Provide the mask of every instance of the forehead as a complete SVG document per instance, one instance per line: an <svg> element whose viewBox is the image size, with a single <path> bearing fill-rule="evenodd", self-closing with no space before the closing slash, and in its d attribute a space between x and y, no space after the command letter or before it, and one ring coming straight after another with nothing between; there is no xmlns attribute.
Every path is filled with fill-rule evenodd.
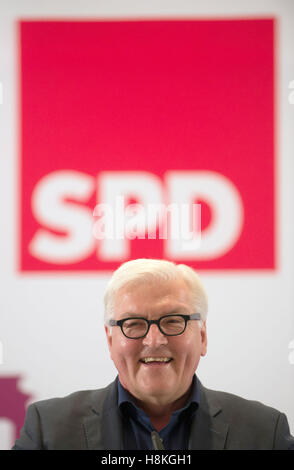
<svg viewBox="0 0 294 470"><path fill-rule="evenodd" d="M140 282L126 286L120 289L116 294L114 302L114 315L116 319L121 318L130 314L148 316L172 313L191 313L192 305L191 297L191 292L185 281L180 279L176 280L149 282Z"/></svg>

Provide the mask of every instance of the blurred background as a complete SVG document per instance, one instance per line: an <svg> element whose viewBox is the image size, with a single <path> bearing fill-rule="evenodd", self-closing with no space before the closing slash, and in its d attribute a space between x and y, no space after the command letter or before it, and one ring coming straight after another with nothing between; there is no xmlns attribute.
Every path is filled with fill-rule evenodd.
<svg viewBox="0 0 294 470"><path fill-rule="evenodd" d="M141 1L95 0L38 2L11 0L0 5L0 189L1 193L0 296L0 449L9 449L20 432L27 406L34 401L68 394L78 390L104 387L116 377L116 371L109 357L103 327L103 293L111 274L122 262L139 257L163 258L193 266L203 279L209 298L207 356L201 359L197 375L206 387L229 392L264 403L286 413L293 435L294 431L294 295L293 291L294 269L293 157L294 145L294 6L292 0L242 1ZM96 240L93 233L95 204L109 204L119 218L122 208L114 206L119 197L147 208L149 204L201 204L201 244L198 250L171 237L171 225L167 222L167 239L159 237L159 226L153 225L153 238L122 239L118 238ZM148 226L140 223L141 236Z"/></svg>

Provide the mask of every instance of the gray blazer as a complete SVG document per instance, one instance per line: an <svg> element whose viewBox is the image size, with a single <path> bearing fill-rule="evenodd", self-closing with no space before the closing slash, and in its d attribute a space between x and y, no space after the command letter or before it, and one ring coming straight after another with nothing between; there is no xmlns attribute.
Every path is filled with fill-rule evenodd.
<svg viewBox="0 0 294 470"><path fill-rule="evenodd" d="M24 425L20 434L20 438L16 440L13 450L36 450L40 449L73 450L123 450L123 429L117 405L117 386L115 381L105 388L97 390L76 392L63 398L55 398L36 402L28 407ZM198 381L200 389L200 405L193 420L190 433L189 448L199 450L242 449L294 449L294 439L290 434L286 416L278 411L255 401L250 401L231 394L207 389Z"/></svg>

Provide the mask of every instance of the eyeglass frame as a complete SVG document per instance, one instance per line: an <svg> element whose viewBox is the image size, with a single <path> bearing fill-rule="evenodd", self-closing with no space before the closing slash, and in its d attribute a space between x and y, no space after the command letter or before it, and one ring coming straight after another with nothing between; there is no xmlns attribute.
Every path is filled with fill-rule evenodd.
<svg viewBox="0 0 294 470"><path fill-rule="evenodd" d="M148 333L152 324L156 324L160 332L165 336L177 336L181 335L185 332L187 325L188 321L193 320L201 320L201 313L187 314L179 314L168 314L162 316L156 320L149 320L144 317L133 316L135 317L129 317L119 320L114 320L112 319L108 321L108 326L119 326L124 336L129 339L141 339L147 336ZM185 321L185 325L183 330L181 333L171 334L167 334L161 329L160 325L160 321L165 318L170 316L178 316L182 317ZM143 335L135 338L127 336L123 330L123 323L128 320L132 320L137 319L144 320L148 325L146 333Z"/></svg>

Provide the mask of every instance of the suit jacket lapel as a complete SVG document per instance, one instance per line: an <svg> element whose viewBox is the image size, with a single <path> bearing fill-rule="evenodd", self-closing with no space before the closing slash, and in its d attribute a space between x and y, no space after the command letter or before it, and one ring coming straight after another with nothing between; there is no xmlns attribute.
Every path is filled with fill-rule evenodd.
<svg viewBox="0 0 294 470"><path fill-rule="evenodd" d="M117 407L117 387L116 380L103 390L99 392L99 397L94 396L89 414L84 420L84 428L87 448L91 450L114 450L123 449L122 437L123 435L121 421Z"/></svg>
<svg viewBox="0 0 294 470"><path fill-rule="evenodd" d="M208 392L202 385L198 379L198 383L200 394L200 404L192 423L189 444L189 449L202 450L219 450L224 449L229 426L226 422L223 421L221 407L215 397Z"/></svg>

